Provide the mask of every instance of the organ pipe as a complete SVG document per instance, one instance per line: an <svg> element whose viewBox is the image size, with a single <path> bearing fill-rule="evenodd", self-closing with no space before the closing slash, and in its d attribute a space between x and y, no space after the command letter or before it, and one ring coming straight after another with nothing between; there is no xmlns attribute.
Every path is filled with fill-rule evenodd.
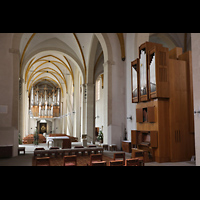
<svg viewBox="0 0 200 200"><path fill-rule="evenodd" d="M31 89L30 96L30 106L32 110L34 117L53 117L54 115L54 106L60 106L60 88L57 88L56 91L53 87L53 90L49 90L46 85L45 85L44 89L38 88L38 85L36 89L35 90L33 86ZM55 109L60 109L57 107L55 107ZM38 109L37 111L35 110Z"/></svg>

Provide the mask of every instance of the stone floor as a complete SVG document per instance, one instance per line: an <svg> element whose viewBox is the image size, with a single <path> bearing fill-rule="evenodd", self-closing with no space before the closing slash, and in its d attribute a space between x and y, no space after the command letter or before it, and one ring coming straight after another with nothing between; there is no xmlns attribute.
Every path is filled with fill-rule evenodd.
<svg viewBox="0 0 200 200"><path fill-rule="evenodd" d="M1 158L0 161L0 166L32 166L32 160L33 152L35 148L42 147L46 149L48 149L47 145L42 143L38 145L26 144L28 145L18 145L20 146L24 146L26 149L26 153L24 156L23 152L18 156L10 158ZM195 162L190 161L187 161L183 162L171 162L161 163L153 162L145 163L145 166L194 166L196 165ZM117 151L104 151L104 155L113 158L113 154ZM126 159L131 158L131 153L125 153L125 157ZM72 147L75 145L81 145L77 143L72 143Z"/></svg>

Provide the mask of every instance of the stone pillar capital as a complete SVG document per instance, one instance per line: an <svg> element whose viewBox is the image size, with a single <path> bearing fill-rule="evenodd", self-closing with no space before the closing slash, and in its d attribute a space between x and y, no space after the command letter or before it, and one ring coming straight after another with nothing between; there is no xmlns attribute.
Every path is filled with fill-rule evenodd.
<svg viewBox="0 0 200 200"><path fill-rule="evenodd" d="M115 62L113 61L108 60L102 64L104 65L102 66L106 67L111 65L115 65Z"/></svg>

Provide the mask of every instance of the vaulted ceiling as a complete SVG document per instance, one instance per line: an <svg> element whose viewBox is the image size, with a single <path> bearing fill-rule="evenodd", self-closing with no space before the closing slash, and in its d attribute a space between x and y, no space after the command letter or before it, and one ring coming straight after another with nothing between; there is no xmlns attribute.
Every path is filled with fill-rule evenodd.
<svg viewBox="0 0 200 200"><path fill-rule="evenodd" d="M43 82L44 84L48 83L53 86L59 87L63 90L63 85L66 89L66 92L68 92L68 87L67 83L70 78L74 86L74 74L75 68L79 69L84 79L86 80L86 70L89 60L90 54L90 50L93 40L94 34L90 33L36 33L24 33L21 39L20 48L21 61L20 59L20 73L24 78L26 84L27 82L27 90L31 91L30 90L31 86ZM96 51L99 55L93 54L97 60L102 53L101 47L99 44Z"/></svg>
<svg viewBox="0 0 200 200"><path fill-rule="evenodd" d="M66 92L68 92L68 84L70 77L73 84L74 84L74 71L78 68L82 77L84 82L86 83L87 77L87 68L92 55L94 58L94 69L97 70L97 65L102 58L103 60L103 52L100 43L96 43L94 52L91 52L92 46L97 41L96 37L94 33L24 33L21 38L20 49L20 73L23 78L27 84L27 90L31 91L30 90L31 86L35 85L42 82L44 84L49 84L53 86L60 87L63 93L63 87L66 87ZM117 33L117 34L121 48L121 52L122 60L125 60L124 43L123 33Z"/></svg>

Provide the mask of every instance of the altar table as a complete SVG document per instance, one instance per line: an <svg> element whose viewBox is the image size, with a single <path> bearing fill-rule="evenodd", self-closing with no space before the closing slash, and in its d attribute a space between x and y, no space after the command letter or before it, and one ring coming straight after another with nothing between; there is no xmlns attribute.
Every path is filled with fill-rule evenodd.
<svg viewBox="0 0 200 200"><path fill-rule="evenodd" d="M69 139L69 137L65 136L57 136L55 137L46 137L46 142L48 145L48 141L53 140L54 142L53 143L54 145L52 146L56 147L54 146L62 148L62 145L63 139Z"/></svg>

